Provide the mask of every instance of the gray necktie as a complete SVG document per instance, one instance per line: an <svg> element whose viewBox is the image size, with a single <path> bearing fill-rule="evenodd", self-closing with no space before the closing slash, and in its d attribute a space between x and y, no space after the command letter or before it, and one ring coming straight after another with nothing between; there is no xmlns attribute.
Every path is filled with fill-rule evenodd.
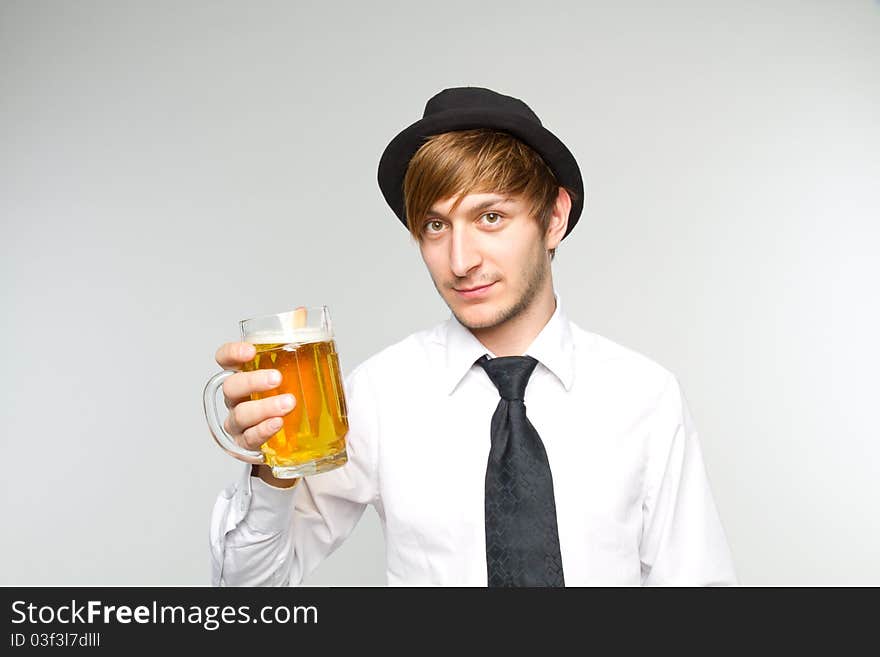
<svg viewBox="0 0 880 657"><path fill-rule="evenodd" d="M483 367L498 390L501 397L491 420L491 445L485 480L485 515L486 549L489 586L550 587L565 586L558 533L552 477L545 449L538 433L526 416L524 395L527 383L538 361L530 356L499 357L492 359L484 356L476 362Z"/></svg>

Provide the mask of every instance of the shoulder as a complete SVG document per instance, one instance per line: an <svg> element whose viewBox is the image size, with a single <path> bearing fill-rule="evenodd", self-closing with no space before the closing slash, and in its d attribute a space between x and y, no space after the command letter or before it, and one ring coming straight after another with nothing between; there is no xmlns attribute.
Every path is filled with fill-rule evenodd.
<svg viewBox="0 0 880 657"><path fill-rule="evenodd" d="M584 329L572 322L571 327L579 373L585 373L599 383L628 396L639 399L643 403L651 399L656 399L671 388L678 386L677 378L673 372L655 359L633 348L626 346L600 334Z"/></svg>
<svg viewBox="0 0 880 657"><path fill-rule="evenodd" d="M377 351L358 364L345 378L351 385L370 382L370 385L385 384L389 379L398 378L401 372L417 367L422 368L444 346L446 322L443 321L431 327L416 331Z"/></svg>

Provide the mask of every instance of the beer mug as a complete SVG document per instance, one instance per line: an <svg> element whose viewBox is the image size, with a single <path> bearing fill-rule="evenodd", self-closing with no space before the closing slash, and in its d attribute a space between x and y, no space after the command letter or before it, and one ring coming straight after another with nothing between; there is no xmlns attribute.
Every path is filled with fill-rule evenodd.
<svg viewBox="0 0 880 657"><path fill-rule="evenodd" d="M273 390L251 394L251 401L281 394L292 394L296 400L294 408L284 416L282 428L261 445L260 452L240 447L224 429L218 413L216 394L225 379L237 372L228 370L217 373L206 384L203 395L205 413L210 431L221 448L247 462L270 465L275 478L292 478L320 473L339 467L347 462L345 437L349 427L342 378L327 306L300 307L292 311L239 321L242 341L252 343L256 350L254 359L244 365L243 370L278 369L282 377L280 385Z"/></svg>

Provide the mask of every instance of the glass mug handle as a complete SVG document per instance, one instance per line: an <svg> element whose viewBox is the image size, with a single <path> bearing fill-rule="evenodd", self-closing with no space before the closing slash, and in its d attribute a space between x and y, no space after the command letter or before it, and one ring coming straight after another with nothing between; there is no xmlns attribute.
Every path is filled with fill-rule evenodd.
<svg viewBox="0 0 880 657"><path fill-rule="evenodd" d="M224 450L240 460L254 464L265 464L265 459L261 451L255 451L244 449L235 442L224 429L220 420L216 400L216 391L228 377L236 373L236 371L225 370L214 375L207 383L204 389L203 396L205 415L212 435L216 443Z"/></svg>

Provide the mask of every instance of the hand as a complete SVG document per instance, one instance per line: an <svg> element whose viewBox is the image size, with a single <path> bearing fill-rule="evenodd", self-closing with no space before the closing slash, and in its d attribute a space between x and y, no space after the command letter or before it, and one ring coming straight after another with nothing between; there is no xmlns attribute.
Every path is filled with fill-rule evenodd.
<svg viewBox="0 0 880 657"><path fill-rule="evenodd" d="M243 365L253 360L256 352L254 346L245 342L233 342L222 345L217 351L215 357L217 363L225 370L237 370L236 374L229 376L222 385L224 400L229 412L223 427L241 448L255 451L282 427L282 417L290 412L296 404L296 398L292 394L276 395L263 399L251 400L251 394L273 390L281 384L281 373L275 369L263 369L247 372L240 371ZM277 380L270 379L273 375L277 376Z"/></svg>

